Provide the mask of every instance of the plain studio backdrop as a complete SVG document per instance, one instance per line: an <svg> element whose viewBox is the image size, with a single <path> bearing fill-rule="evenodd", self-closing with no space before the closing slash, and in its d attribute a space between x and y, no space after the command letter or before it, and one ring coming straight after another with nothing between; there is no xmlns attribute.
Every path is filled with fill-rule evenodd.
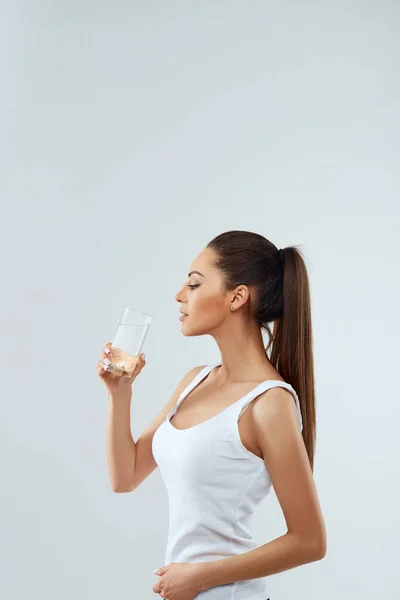
<svg viewBox="0 0 400 600"><path fill-rule="evenodd" d="M124 304L155 315L144 349L148 363L133 385L131 432L135 440L168 400L179 381L190 368L220 360L218 348L210 336L183 337L175 295L184 283L192 260L215 235L234 228L260 232L278 246L299 245L306 258L312 295L317 409L317 445L314 477L327 527L328 550L325 559L270 577L271 599L343 600L393 598L399 590L399 333L399 105L400 7L398 2L292 1L110 2L10 1L1 3L1 273L1 526L0 597L4 600L76 600L122 598L153 600L154 569L163 566L168 524L167 496L158 468L132 495L111 492L106 461L107 394L95 371L105 343L112 340ZM285 521L274 491L258 507L252 522L255 539L261 545L285 533Z"/></svg>

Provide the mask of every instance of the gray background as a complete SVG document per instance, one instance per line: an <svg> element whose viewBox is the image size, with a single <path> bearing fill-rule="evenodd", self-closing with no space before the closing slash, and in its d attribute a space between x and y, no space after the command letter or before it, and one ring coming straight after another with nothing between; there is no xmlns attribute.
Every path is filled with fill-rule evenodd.
<svg viewBox="0 0 400 600"><path fill-rule="evenodd" d="M280 246L299 244L306 257L312 292L318 422L315 480L328 532L328 553L323 560L270 577L271 599L343 600L393 598L398 590L399 482L398 304L399 212L399 40L400 10L398 2L254 2L65 2L11 1L1 3L1 248L2 258L1 331L2 390L0 419L1 481L0 597L4 600L155 598L153 569L163 566L168 520L167 496L157 469L134 494L115 494L110 490L105 451L108 397L95 371L104 344L112 339L124 304L146 311L156 316L145 346L147 364L133 389L132 432L135 440L166 403L182 376L192 367L220 360L212 337L184 338L174 295L184 283L191 262L213 236L230 229L256 230ZM255 539L261 544L285 533L285 523L274 493L260 504L253 521Z"/></svg>

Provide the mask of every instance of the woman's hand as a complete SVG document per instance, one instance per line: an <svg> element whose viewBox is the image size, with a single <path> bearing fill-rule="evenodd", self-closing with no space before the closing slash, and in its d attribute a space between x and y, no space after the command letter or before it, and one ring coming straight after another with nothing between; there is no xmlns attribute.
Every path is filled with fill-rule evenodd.
<svg viewBox="0 0 400 600"><path fill-rule="evenodd" d="M152 588L154 592L160 594L160 598L167 600L192 600L205 588L202 586L204 570L203 563L172 563L159 569L155 572L159 577L158 581Z"/></svg>
<svg viewBox="0 0 400 600"><path fill-rule="evenodd" d="M101 380L104 384L108 392L111 396L118 395L118 396L132 393L131 387L133 382L142 370L146 363L142 354L138 356L130 357L127 360L132 362L132 365L128 365L134 370L132 374L129 378L124 371L120 373L115 373L108 371L108 365L111 361L109 357L112 352L112 343L110 342L105 345L101 359L97 364L97 373Z"/></svg>

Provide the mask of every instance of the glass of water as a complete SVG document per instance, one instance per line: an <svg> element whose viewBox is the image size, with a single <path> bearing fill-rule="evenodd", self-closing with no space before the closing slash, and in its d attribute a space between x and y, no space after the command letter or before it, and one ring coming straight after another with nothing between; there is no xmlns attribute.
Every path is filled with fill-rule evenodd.
<svg viewBox="0 0 400 600"><path fill-rule="evenodd" d="M113 374L128 377L132 376L151 324L154 318L152 315L125 306L112 343L111 351L108 357L110 361L108 368Z"/></svg>

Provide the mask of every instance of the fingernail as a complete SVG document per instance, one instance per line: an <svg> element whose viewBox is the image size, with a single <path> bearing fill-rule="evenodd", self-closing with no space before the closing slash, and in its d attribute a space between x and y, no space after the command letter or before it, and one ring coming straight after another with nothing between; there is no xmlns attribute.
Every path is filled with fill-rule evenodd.
<svg viewBox="0 0 400 600"><path fill-rule="evenodd" d="M109 354L110 353L110 349L108 348L106 348L105 351L106 354Z"/></svg>
<svg viewBox="0 0 400 600"><path fill-rule="evenodd" d="M145 360L145 355L143 352L142 355L141 354L143 360Z"/></svg>
<svg viewBox="0 0 400 600"><path fill-rule="evenodd" d="M111 362L110 359L106 358L103 359L104 364L108 366Z"/></svg>

